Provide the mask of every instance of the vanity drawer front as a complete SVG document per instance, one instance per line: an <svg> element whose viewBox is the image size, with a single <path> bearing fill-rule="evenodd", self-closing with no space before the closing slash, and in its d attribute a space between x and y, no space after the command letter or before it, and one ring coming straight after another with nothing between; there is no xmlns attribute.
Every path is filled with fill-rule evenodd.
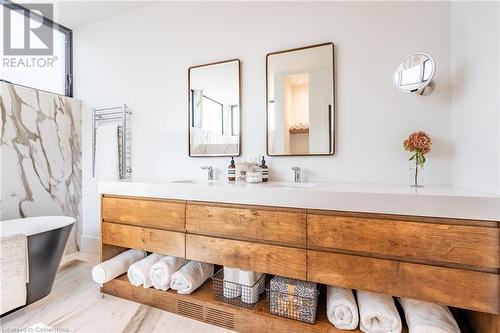
<svg viewBox="0 0 500 333"><path fill-rule="evenodd" d="M307 274L308 280L320 283L376 292L432 302L468 309L491 313L499 313L499 274L472 271L401 262L357 256L309 250L307 250Z"/></svg>
<svg viewBox="0 0 500 333"><path fill-rule="evenodd" d="M101 213L104 221L117 222L128 224L144 226L149 226L163 229L185 231L185 202L181 201L123 197L103 196L102 203Z"/></svg>
<svg viewBox="0 0 500 333"><path fill-rule="evenodd" d="M238 239L274 242L278 243L295 245L305 247L306 241L306 217L305 210L275 208L259 209L259 207L251 207L206 203L188 203L186 211L186 228L189 232L207 235L212 235Z"/></svg>
<svg viewBox="0 0 500 333"><path fill-rule="evenodd" d="M186 258L194 260L250 270L306 280L306 250L273 245L253 243L249 242L188 234L186 236Z"/></svg>
<svg viewBox="0 0 500 333"><path fill-rule="evenodd" d="M340 216L308 214L308 247L318 249L334 249L356 251L374 254L443 262L492 268L498 268L500 263L499 257L500 245L499 228L490 227L429 223Z"/></svg>
<svg viewBox="0 0 500 333"><path fill-rule="evenodd" d="M146 251L159 253L165 255L170 255L178 257L185 257L185 233L177 232L148 228L112 223L102 222L102 243L112 245L128 248L140 249Z"/></svg>

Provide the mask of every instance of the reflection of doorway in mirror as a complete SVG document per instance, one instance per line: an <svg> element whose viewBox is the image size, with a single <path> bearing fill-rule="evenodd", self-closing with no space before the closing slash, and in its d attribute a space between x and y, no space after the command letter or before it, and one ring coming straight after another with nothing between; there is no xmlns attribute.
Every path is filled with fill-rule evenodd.
<svg viewBox="0 0 500 333"><path fill-rule="evenodd" d="M276 98L268 107L270 142L275 151L281 151L288 155L302 155L322 153L330 150L330 130L329 107L331 103L330 77L327 68L320 67L303 70L290 71L274 74L274 81L273 85ZM275 127L280 124L280 128Z"/></svg>
<svg viewBox="0 0 500 333"><path fill-rule="evenodd" d="M285 126L289 130L285 132L285 136L288 136L287 141L288 148L287 152L291 154L307 154L309 151L309 133L292 130L309 123L309 76L307 72L288 75L285 78Z"/></svg>

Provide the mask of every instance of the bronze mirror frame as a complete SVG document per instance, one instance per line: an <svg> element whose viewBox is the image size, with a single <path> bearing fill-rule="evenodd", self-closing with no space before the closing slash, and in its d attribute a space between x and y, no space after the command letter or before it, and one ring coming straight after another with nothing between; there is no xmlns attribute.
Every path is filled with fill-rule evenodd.
<svg viewBox="0 0 500 333"><path fill-rule="evenodd" d="M266 90L265 94L266 112L266 152L267 156L276 157L312 156L331 156L335 154L336 148L335 150L336 142L335 138L336 134L336 117L335 74L335 63L334 42L327 42L325 43L317 44L273 52L266 54ZM330 151L326 153L298 154L269 154L269 132L268 128L269 124L269 85L268 81L269 59L270 56L314 48L322 47L324 46L331 46L332 50L332 90L331 119L330 128L331 126L330 135L331 136L330 143Z"/></svg>
<svg viewBox="0 0 500 333"><path fill-rule="evenodd" d="M241 145L242 129L241 122L242 124L241 101L241 60L238 58L233 58L233 59L191 66L188 69L188 83L187 85L188 105L188 153L189 157L223 157L240 156L242 148ZM239 128L238 143L238 154L217 154L197 155L193 155L191 149L191 111L191 70L199 68L228 63L232 62L237 62L238 66L238 108L239 113L238 124Z"/></svg>

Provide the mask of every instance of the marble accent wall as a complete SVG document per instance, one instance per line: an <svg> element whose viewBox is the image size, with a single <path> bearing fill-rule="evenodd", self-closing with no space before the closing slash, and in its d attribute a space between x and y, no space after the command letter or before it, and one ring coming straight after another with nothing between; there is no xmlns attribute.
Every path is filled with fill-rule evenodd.
<svg viewBox="0 0 500 333"><path fill-rule="evenodd" d="M81 101L63 96L2 82L0 101L1 124L0 135L0 189L1 195L0 220L46 215L63 215L76 217L77 221L69 240L66 253L78 251L81 232L82 172L81 164L82 152L81 145L82 127L81 123L82 109Z"/></svg>

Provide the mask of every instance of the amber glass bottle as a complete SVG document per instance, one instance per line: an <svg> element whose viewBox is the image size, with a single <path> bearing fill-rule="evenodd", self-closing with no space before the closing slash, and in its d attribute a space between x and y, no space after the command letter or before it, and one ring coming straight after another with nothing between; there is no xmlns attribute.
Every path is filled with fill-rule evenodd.
<svg viewBox="0 0 500 333"><path fill-rule="evenodd" d="M228 180L231 181L235 181L236 179L235 175L236 169L234 158L232 156L230 164L228 167Z"/></svg>
<svg viewBox="0 0 500 333"><path fill-rule="evenodd" d="M269 174L269 169L265 161L264 156L262 156L262 161L260 167L262 170L262 181L267 183Z"/></svg>

